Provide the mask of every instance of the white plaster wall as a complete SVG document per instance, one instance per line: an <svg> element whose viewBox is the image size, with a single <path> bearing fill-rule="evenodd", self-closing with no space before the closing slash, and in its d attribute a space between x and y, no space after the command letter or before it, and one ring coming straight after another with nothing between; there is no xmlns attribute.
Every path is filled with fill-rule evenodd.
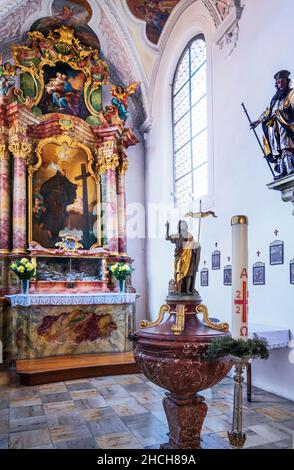
<svg viewBox="0 0 294 470"><path fill-rule="evenodd" d="M127 242L127 251L129 256L134 259L133 267L136 269L132 275L132 283L136 290L141 295L136 304L136 319L138 324L140 320L146 318L146 308L145 304L146 300L145 291L146 273L145 234L145 224L144 199L145 195L144 176L144 145L140 142L134 147L130 147L127 151L129 163L129 168L126 174L126 203L127 233L128 237Z"/></svg>
<svg viewBox="0 0 294 470"><path fill-rule="evenodd" d="M241 108L241 101L245 102L252 117L256 119L268 104L275 91L273 76L281 67L291 70L294 81L294 64L291 35L294 11L294 0L245 0L237 47L229 58L224 59L218 48L212 41L213 28L198 1L183 13L173 29L162 56L157 75L152 104L153 125L149 137L149 146L146 159L146 198L147 202L172 203L173 180L172 153L170 86L177 62L187 42L201 31L206 35L210 70L208 80L212 87L209 91L210 169L214 188L209 208L215 210L218 219L205 219L202 228L202 257L200 268L205 260L211 268L211 254L217 242L222 254L222 269L231 253L231 231L230 222L232 215L243 214L249 216L249 258L250 268L255 261L264 261L266 265L266 286L252 286L250 269L250 292L249 313L251 322L289 328L294 334L294 286L289 284L289 260L294 258L294 244L293 239L294 219L291 213L291 206L282 202L279 193L269 191L265 185L271 181L271 175L253 135L249 131L247 119ZM154 318L167 293L168 280L172 277L173 247L157 236L146 241L148 290L148 313ZM288 350L274 352L267 364L253 364L253 380L256 385L294 400L294 365L288 361ZM197 285L211 316L230 321L231 311L231 288L223 286L223 270L215 271L210 271L210 287L206 288ZM279 229L278 238L285 241L285 264L281 266L269 266L269 243L275 239L274 229ZM147 217L148 234L152 231L154 224L150 213ZM163 236L165 220L162 216L161 224ZM261 254L258 260L255 252L259 250Z"/></svg>

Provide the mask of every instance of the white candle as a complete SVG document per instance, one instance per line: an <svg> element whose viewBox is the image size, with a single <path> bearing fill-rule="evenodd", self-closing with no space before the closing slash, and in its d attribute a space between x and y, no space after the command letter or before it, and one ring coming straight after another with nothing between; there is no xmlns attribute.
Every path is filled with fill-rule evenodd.
<svg viewBox="0 0 294 470"><path fill-rule="evenodd" d="M232 336L235 340L241 338L247 341L248 333L248 220L246 216L242 215L238 215L233 217L231 221L232 229L232 323L231 328Z"/></svg>

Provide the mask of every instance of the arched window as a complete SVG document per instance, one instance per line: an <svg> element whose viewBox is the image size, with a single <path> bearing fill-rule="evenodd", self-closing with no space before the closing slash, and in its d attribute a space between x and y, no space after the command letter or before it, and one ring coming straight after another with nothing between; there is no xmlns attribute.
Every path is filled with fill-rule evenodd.
<svg viewBox="0 0 294 470"><path fill-rule="evenodd" d="M189 43L184 51L178 64L174 78L172 89L173 119L174 175L174 188L175 202L178 206L202 197L208 194L208 166L207 161L208 157L207 146L207 84L206 61L206 43L203 35L199 35Z"/></svg>

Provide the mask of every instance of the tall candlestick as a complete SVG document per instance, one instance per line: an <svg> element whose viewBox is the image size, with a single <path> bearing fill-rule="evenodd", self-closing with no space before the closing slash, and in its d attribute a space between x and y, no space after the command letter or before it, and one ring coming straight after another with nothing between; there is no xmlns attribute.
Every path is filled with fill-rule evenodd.
<svg viewBox="0 0 294 470"><path fill-rule="evenodd" d="M231 221L232 229L232 324L231 328L232 332L232 336L235 340L241 338L246 340L248 336L248 220L246 216L242 215L238 215L233 217Z"/></svg>

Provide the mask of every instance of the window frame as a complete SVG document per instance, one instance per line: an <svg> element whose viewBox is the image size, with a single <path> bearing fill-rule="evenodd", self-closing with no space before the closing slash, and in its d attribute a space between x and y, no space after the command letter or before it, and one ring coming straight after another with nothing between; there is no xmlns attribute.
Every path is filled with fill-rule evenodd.
<svg viewBox="0 0 294 470"><path fill-rule="evenodd" d="M208 140L209 124L209 112L208 91L209 87L208 80L208 55L207 42L204 33L200 33L189 40L182 52L176 66L171 86L171 101L172 123L172 137L173 159L173 191L174 207L182 207L203 198L208 199L210 191L208 169L209 167L209 144ZM192 133L192 110L205 96L206 98L207 118L206 127L194 136ZM196 167L193 166L193 140L205 130L207 134L207 152L205 161ZM206 93L192 105L192 78L194 77L204 64L206 64ZM188 113L190 113L190 137L176 152L175 143L175 128L177 123ZM205 62L198 69L192 73L191 68L191 53L190 51L191 45L199 39L205 41L206 55ZM180 178L176 179L176 153L178 152L188 144L190 144L190 164L191 168L188 173L183 174ZM175 122L174 105L174 100L177 95L188 83L189 85L189 109ZM207 166L207 194L195 197L194 188L194 171L206 164ZM176 193L176 182L190 174L191 174L192 184L192 193L190 193L190 199L184 203L177 202ZM176 93L174 93L175 82L178 71L184 57L189 49L189 76Z"/></svg>

